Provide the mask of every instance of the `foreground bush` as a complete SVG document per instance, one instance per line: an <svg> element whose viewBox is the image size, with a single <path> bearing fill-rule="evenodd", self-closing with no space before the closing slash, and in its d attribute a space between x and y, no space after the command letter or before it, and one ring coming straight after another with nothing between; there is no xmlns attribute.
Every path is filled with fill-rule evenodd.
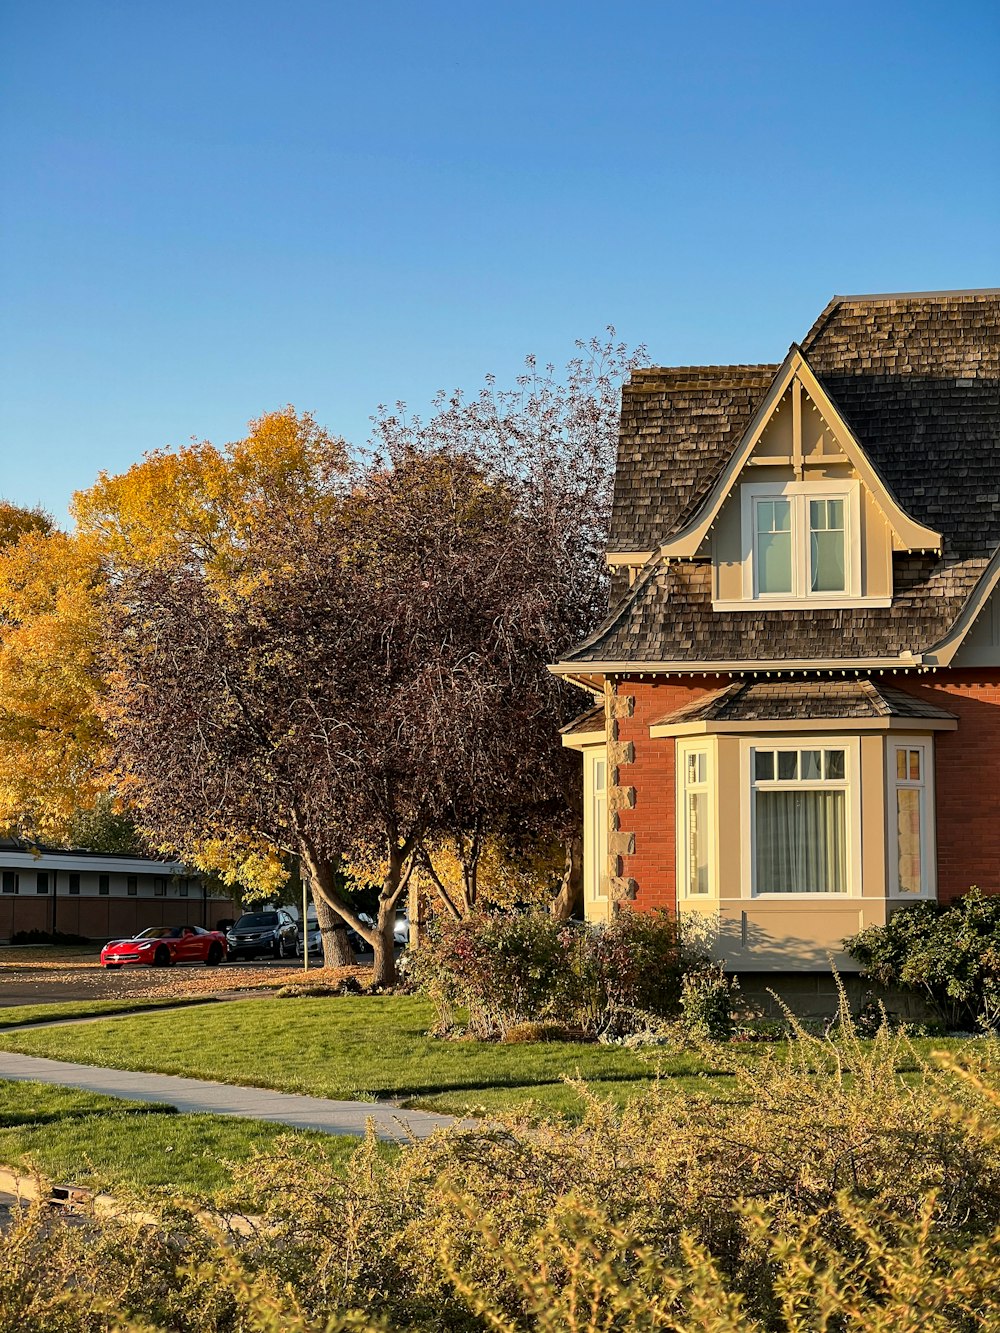
<svg viewBox="0 0 1000 1333"><path fill-rule="evenodd" d="M438 1031L450 1030L460 1009L467 1013L469 1032L480 1038L502 1036L521 1025L551 1020L592 1033L604 1030L621 1015L636 1012L671 1018L680 1012L685 972L706 962L703 952L685 938L677 920L666 913L619 912L607 926L560 922L545 911L475 914L461 921L437 920L422 945L411 954L410 967L414 979L436 1006Z"/></svg>
<svg viewBox="0 0 1000 1333"><path fill-rule="evenodd" d="M452 1131L387 1162L371 1142L358 1149L346 1177L333 1179L309 1149L293 1141L238 1172L237 1193L258 1218L253 1235L227 1239L190 1213L173 1211L154 1227L108 1222L71 1230L37 1215L9 1231L0 1261L0 1327L32 1333L126 1329L160 1333L329 1333L342 1329L417 1333L595 1333L599 1330L662 1330L677 1333L820 1333L962 1333L1000 1328L995 1292L1000 1252L1000 1047L984 1041L974 1069L925 1069L900 1077L917 1060L904 1038L881 1031L869 1047L857 1041L848 1021L837 1041L798 1035L785 1056L769 1053L747 1070L733 1064L734 1097L708 1100L657 1089L621 1113L587 1094L584 1124L523 1125L513 1119L471 1132Z"/></svg>
<svg viewBox="0 0 1000 1333"><path fill-rule="evenodd" d="M984 896L974 887L968 894L946 906L927 901L907 906L895 911L884 926L871 926L845 942L846 951L862 964L863 974L884 985L915 991L927 1001L948 1028L970 1031L1000 1027L1000 896Z"/></svg>

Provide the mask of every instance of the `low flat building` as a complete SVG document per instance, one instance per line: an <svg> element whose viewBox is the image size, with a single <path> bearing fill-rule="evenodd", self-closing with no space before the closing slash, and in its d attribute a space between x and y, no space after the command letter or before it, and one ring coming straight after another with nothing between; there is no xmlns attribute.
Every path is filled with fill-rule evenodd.
<svg viewBox="0 0 1000 1333"><path fill-rule="evenodd" d="M98 940L130 936L150 926L188 924L214 929L218 921L239 914L231 897L220 893L216 886L181 863L127 855L101 854L79 849L34 848L21 843L0 840L0 940L8 941L20 931L61 932Z"/></svg>

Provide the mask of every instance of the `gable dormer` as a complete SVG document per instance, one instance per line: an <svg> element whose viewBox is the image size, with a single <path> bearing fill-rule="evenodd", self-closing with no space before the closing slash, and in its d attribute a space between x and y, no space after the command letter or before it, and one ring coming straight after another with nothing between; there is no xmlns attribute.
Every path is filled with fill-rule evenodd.
<svg viewBox="0 0 1000 1333"><path fill-rule="evenodd" d="M939 551L942 536L909 517L901 508L797 348L793 347L752 419L730 461L690 521L661 547L662 558L711 559L713 608L720 611L746 608L788 610L892 605L892 552Z"/></svg>

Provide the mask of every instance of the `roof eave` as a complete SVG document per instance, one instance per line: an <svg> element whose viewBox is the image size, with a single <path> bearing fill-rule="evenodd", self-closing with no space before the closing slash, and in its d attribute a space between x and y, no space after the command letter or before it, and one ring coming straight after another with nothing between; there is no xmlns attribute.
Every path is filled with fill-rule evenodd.
<svg viewBox="0 0 1000 1333"><path fill-rule="evenodd" d="M564 661L549 666L550 671L575 683L581 682L573 677L620 675L695 675L742 674L773 676L808 673L831 674L890 670L923 672L932 668L923 655L908 653L893 657L838 659L782 659L747 661L732 660L710 661L676 661L601 660L587 663Z"/></svg>

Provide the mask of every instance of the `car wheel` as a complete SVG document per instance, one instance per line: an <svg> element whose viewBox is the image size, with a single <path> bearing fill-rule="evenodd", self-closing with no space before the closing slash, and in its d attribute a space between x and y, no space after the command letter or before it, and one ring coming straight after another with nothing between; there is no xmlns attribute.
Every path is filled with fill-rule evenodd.
<svg viewBox="0 0 1000 1333"><path fill-rule="evenodd" d="M170 954L169 949L164 945L160 945L155 952L153 961L153 965L159 967L165 967L170 966L172 960Z"/></svg>
<svg viewBox="0 0 1000 1333"><path fill-rule="evenodd" d="M210 946L206 959L205 958L206 965L214 967L220 965L223 960L223 954L221 946L218 942L213 942Z"/></svg>

